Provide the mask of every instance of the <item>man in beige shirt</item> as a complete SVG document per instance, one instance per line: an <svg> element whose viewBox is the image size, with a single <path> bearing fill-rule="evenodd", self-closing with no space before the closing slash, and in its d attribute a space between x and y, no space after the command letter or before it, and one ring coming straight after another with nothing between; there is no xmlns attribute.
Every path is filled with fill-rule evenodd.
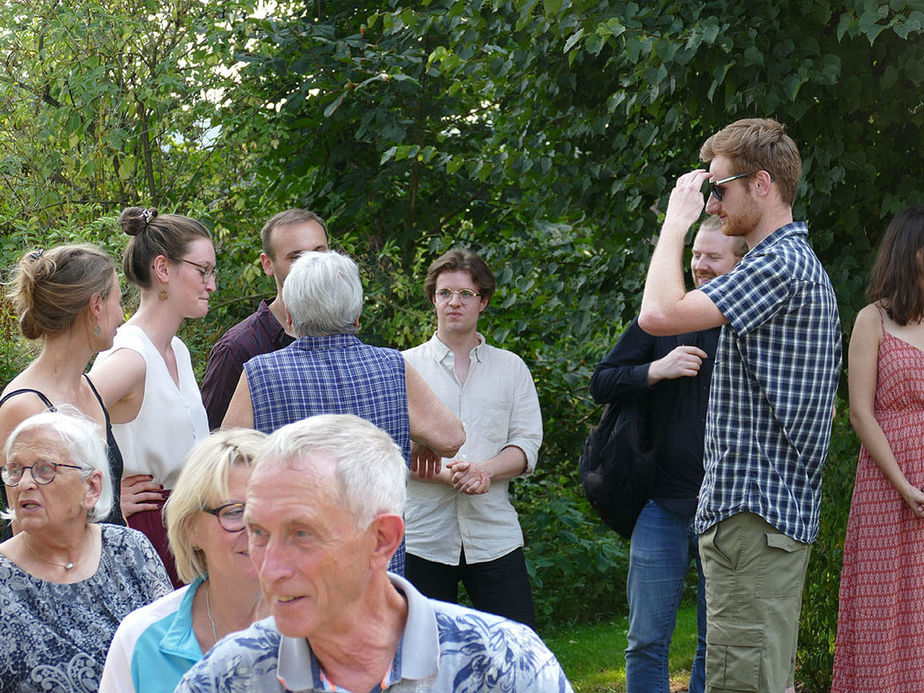
<svg viewBox="0 0 924 693"><path fill-rule="evenodd" d="M460 580L476 608L534 625L534 608L522 549L523 539L516 512L508 498L509 479L532 475L542 439L542 420L537 394L528 368L517 354L488 345L477 331L478 321L495 289L495 279L484 261L472 252L455 248L434 261L429 268L424 289L437 314L437 332L429 341L404 352L405 357L440 398L466 426L466 442L454 459L447 460L438 476L427 480L412 475L408 490L407 519L407 576L426 596L455 603Z"/></svg>

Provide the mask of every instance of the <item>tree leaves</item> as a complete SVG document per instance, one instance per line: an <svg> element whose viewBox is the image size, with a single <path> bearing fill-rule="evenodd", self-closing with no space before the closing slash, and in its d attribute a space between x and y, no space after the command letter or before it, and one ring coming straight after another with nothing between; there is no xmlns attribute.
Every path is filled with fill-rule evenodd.
<svg viewBox="0 0 924 693"><path fill-rule="evenodd" d="M8 57L0 69L0 97L12 107L0 114L0 140L24 161L15 179L6 181L19 192L15 198L0 191L0 205L25 224L48 224L63 213L80 219L82 203L95 212L99 203L113 207L138 202L161 204L184 203L192 175L201 174L214 148L213 124L218 121L215 95L230 81L223 68L230 68L228 20L242 5L233 1L225 4L222 18L214 18L204 6L190 0L171 0L149 11L147 3L131 0L126 4L103 0L89 0L73 5L42 1L25 4L17 0L0 7L0 23L17 30L0 33L0 52Z"/></svg>
<svg viewBox="0 0 924 693"><path fill-rule="evenodd" d="M85 0L69 4L15 0L0 7L0 22L17 30L0 32L0 100L9 107L0 111L0 236L25 243L85 233L119 250L108 223L121 205L143 201L201 216L214 226L223 263L236 268L213 302L218 309L190 334L205 344L228 323L250 312L262 285L255 230L274 211L298 204L327 216L336 242L362 258L368 298L364 337L405 346L427 337L429 312L416 286L429 260L454 244L482 251L503 280L484 330L522 354L534 370L551 430L541 463L566 479L592 410L584 387L589 371L637 309L645 270L669 189L679 175L698 165L699 146L707 136L738 117L771 116L783 122L801 148L805 170L794 213L811 221L811 239L835 283L845 328L861 304L869 262L889 215L922 197L924 18L919 2L852 0L842 3L790 0L761 4L712 0L696 3L577 0L362 0L358 2L274 3L266 16L255 16L256 3L233 0L208 6L192 0ZM824 632L809 647L824 648Z"/></svg>

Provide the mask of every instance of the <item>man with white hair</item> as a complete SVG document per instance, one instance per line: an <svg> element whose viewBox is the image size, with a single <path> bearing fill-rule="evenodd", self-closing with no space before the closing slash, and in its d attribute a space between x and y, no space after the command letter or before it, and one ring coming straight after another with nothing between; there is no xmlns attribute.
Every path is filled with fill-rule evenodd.
<svg viewBox="0 0 924 693"><path fill-rule="evenodd" d="M176 691L296 691L311 690L456 691L567 692L572 690L554 656L529 627L492 615L423 597L409 582L385 570L403 535L407 469L400 451L387 433L352 415L323 415L290 424L272 434L258 460L248 487L245 516L251 555L273 616L221 641L183 679Z"/></svg>
<svg viewBox="0 0 924 693"><path fill-rule="evenodd" d="M357 265L348 257L335 252L305 254L294 263L282 290L288 324L298 340L284 349L254 357L247 362L223 422L223 428L249 427L268 434L285 425L317 414L353 414L370 421L389 433L399 446L409 466L425 477L439 471L440 457L452 457L466 439L462 424L431 390L417 372L407 364L399 351L365 344L356 337L364 297ZM404 545L397 551L392 570L404 574ZM412 454L411 439L418 444Z"/></svg>

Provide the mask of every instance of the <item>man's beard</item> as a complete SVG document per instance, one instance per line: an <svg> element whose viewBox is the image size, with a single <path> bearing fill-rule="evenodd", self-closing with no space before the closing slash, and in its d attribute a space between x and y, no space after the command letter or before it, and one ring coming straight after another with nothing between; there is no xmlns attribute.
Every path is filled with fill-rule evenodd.
<svg viewBox="0 0 924 693"><path fill-rule="evenodd" d="M725 236L744 237L751 233L758 225L760 221L760 213L757 205L749 199L747 207L734 215L729 214L722 220L721 231Z"/></svg>

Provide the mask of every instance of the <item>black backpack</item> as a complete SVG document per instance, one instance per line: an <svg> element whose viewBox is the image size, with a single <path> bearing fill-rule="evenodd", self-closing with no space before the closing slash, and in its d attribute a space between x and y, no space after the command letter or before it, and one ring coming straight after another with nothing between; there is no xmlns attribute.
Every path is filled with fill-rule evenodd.
<svg viewBox="0 0 924 693"><path fill-rule="evenodd" d="M579 464L579 472L584 494L605 524L626 538L630 538L639 513L653 492L656 473L654 453L647 440L647 402L642 398L618 404L606 404L600 423L589 432Z"/></svg>

